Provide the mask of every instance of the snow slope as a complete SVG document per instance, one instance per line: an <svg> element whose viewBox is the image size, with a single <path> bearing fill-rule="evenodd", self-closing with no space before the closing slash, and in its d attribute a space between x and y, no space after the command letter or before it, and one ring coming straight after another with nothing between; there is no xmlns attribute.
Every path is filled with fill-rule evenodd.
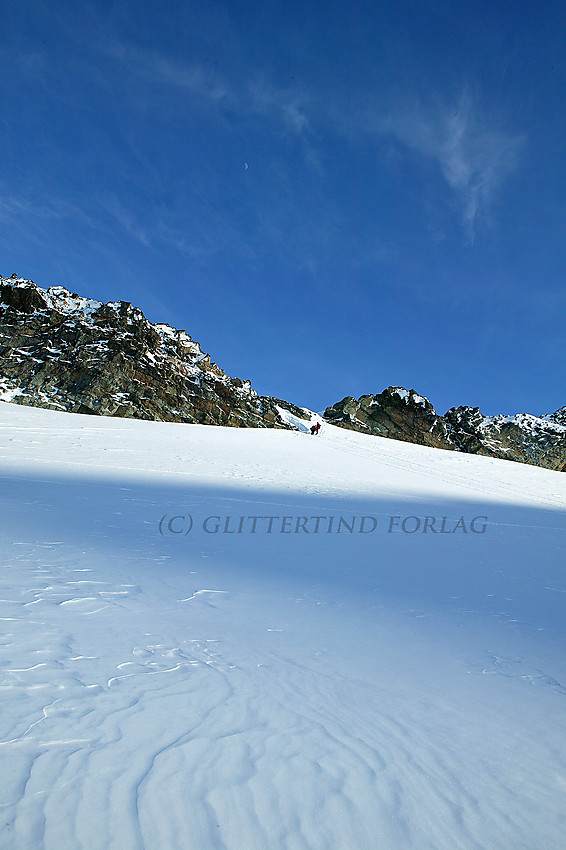
<svg viewBox="0 0 566 850"><path fill-rule="evenodd" d="M81 416L0 403L2 530L1 644L0 847L12 850L138 850L273 850L477 850L563 850L566 824L565 475L534 467L406 444L325 426L317 438L303 432L222 428Z"/></svg>

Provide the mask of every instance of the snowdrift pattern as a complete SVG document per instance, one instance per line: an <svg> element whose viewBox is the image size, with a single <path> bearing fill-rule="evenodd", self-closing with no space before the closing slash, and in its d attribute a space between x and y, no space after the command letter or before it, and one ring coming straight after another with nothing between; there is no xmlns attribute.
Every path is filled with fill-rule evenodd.
<svg viewBox="0 0 566 850"><path fill-rule="evenodd" d="M1 733L0 847L16 850L47 848L198 850L260 848L430 850L488 847L492 850L558 850L563 847L566 776L564 563L566 478L548 470L370 437L326 425L318 438L300 432L217 428L92 417L0 404L3 512L0 665L3 702ZM319 533L273 524L271 532L237 531L240 516L376 517L376 529ZM388 531L391 517L447 517L446 531L465 518L466 528L442 533L397 523ZM207 533L199 523L158 527L163 517L233 517L230 530ZM485 532L472 533L468 519L485 515Z"/></svg>

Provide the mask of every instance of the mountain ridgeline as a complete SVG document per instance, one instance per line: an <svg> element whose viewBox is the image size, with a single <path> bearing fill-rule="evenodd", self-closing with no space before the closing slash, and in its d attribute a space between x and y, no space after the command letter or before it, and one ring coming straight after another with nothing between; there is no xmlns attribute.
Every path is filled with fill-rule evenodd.
<svg viewBox="0 0 566 850"><path fill-rule="evenodd" d="M150 323L139 309L124 301L104 303L81 297L62 287L41 288L31 281L15 277L0 278L0 398L22 404L72 412L165 421L246 427L288 427L277 409L284 406L296 415L305 417L304 411L279 400L257 395L249 382L227 376L186 332L166 325Z"/></svg>
<svg viewBox="0 0 566 850"><path fill-rule="evenodd" d="M427 446L517 461L566 472L566 408L562 408L553 414L538 417L528 414L483 416L477 407L462 406L449 409L444 416L437 414L429 400L410 390L399 387L389 387L378 395L363 395L357 400L349 396L325 410L324 418L333 424L374 435L402 440Z"/></svg>
<svg viewBox="0 0 566 850"><path fill-rule="evenodd" d="M249 382L228 376L185 331L147 321L141 310L124 301L104 303L79 296L60 286L43 289L32 281L15 276L0 279L0 400L70 412L176 422L243 427L291 428L289 413L301 420L310 420L311 411L273 397L258 395ZM527 414L487 417L474 407L451 408L444 416L437 414L427 398L400 387L390 387L378 394L346 398L325 410L323 419L337 426L370 434L434 447L513 460L566 472L566 407L540 418Z"/></svg>

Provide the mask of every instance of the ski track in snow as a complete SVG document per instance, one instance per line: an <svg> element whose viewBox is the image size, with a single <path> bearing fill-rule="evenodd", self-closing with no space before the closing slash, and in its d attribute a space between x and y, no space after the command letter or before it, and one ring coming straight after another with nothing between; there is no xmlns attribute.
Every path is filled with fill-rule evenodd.
<svg viewBox="0 0 566 850"><path fill-rule="evenodd" d="M558 474L366 438L326 427L320 437L192 427L165 432L159 424L109 421L86 428L93 419L2 406L5 467L2 501L5 523L0 548L0 654L1 730L0 847L12 850L154 850L262 849L309 850L562 850L566 823L566 671L563 663L565 586L563 574L565 478ZM232 539L163 539L156 530L165 497L178 504L176 457L182 457L185 497L209 508L259 511L278 491L279 504L304 509L306 495L314 511L338 498L344 511L358 509L351 492L401 499L410 485L411 507L443 499L458 515L466 499L476 513L496 511L490 535L463 541L398 537L378 538L369 580L362 569L369 553L367 540ZM82 462L87 479L56 475ZM103 466L114 476L108 483L92 471ZM404 575L421 581L403 589ZM459 565L472 575L454 577Z"/></svg>

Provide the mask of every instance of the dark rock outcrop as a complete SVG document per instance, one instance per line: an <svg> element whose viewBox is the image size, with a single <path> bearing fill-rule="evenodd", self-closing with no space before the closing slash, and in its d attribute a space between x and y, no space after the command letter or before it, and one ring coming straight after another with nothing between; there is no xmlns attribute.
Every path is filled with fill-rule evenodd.
<svg viewBox="0 0 566 850"><path fill-rule="evenodd" d="M541 417L544 420L557 424L561 425L566 426L566 406L565 406L551 414L547 414Z"/></svg>
<svg viewBox="0 0 566 850"><path fill-rule="evenodd" d="M429 401L412 390L408 391L400 387L389 387L380 394L362 396L357 400L349 396L325 411L324 418L332 424L362 432L434 447L512 460L566 472L566 408L562 408L554 413L540 418L525 413L512 416L484 416L477 407L453 407L443 416L437 414Z"/></svg>
<svg viewBox="0 0 566 850"><path fill-rule="evenodd" d="M458 450L489 456L512 460L562 471L566 471L566 427L549 419L528 414L517 414L513 416L498 415L493 417L483 416L477 407L451 408L443 417L453 429L453 439Z"/></svg>
<svg viewBox="0 0 566 850"><path fill-rule="evenodd" d="M274 398L258 396L249 382L227 376L186 332L163 324L151 324L139 309L124 301L105 304L73 294L63 287L40 288L31 281L13 277L9 279L0 278L0 398L22 404L75 412L168 421L247 427L289 428L277 409L283 406L300 418L309 418L303 409Z"/></svg>
<svg viewBox="0 0 566 850"><path fill-rule="evenodd" d="M351 397L347 397L332 407L327 408L324 413L324 418L333 424L358 431L438 448L453 449L448 426L436 412L429 400L419 395L413 390L408 391L400 387L390 387L376 395L363 395L357 400Z"/></svg>
<svg viewBox="0 0 566 850"><path fill-rule="evenodd" d="M62 287L43 288L14 274L10 279L0 278L0 400L73 412L178 422L245 427L293 428L299 424L293 419L310 420L310 411L273 397L259 396L249 382L227 376L185 331L149 322L138 308L123 300L106 304L82 297ZM437 414L429 400L412 390L391 386L379 394L345 398L325 411L324 418L330 423L356 431L433 447L508 459L566 472L566 407L542 417L524 415L484 417L477 407L453 407L443 416Z"/></svg>

